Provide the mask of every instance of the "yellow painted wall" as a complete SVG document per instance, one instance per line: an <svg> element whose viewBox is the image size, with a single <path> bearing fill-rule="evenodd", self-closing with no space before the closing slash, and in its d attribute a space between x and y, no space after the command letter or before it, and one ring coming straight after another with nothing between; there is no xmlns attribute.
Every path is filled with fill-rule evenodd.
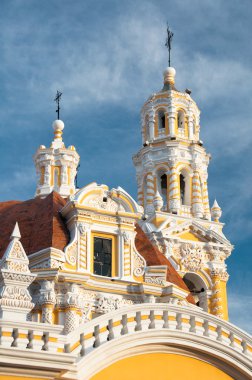
<svg viewBox="0 0 252 380"><path fill-rule="evenodd" d="M93 380L137 380L141 379L148 380L232 380L231 377L212 365L202 361L192 358L180 355L165 353L151 353L149 354L137 355L120 360L101 371L90 379Z"/></svg>

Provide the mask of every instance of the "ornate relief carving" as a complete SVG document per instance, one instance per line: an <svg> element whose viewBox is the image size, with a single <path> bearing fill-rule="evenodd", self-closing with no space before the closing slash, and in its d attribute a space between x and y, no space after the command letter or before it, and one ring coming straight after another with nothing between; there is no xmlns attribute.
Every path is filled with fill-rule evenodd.
<svg viewBox="0 0 252 380"><path fill-rule="evenodd" d="M119 207L122 211L125 211L125 209L118 203L113 200L109 197L106 197L106 201L104 201L104 197L98 196L95 198L91 199L86 202L87 206L90 206L99 209L101 209L115 212L119 211Z"/></svg>
<svg viewBox="0 0 252 380"><path fill-rule="evenodd" d="M97 301L96 311L102 313L110 312L119 308L126 305L131 305L135 303L131 300L127 299L123 299L112 297L100 296Z"/></svg>
<svg viewBox="0 0 252 380"><path fill-rule="evenodd" d="M123 231L122 234L123 238L125 243L128 244L130 241L130 235L127 231Z"/></svg>
<svg viewBox="0 0 252 380"><path fill-rule="evenodd" d="M211 272L211 276L215 276L220 278L219 279L224 281L228 281L229 277L229 275L226 271L226 270L222 268L217 268L219 269L215 268L217 269L212 269Z"/></svg>
<svg viewBox="0 0 252 380"><path fill-rule="evenodd" d="M73 241L66 249L66 261L71 265L76 265L77 257L77 250L78 244L77 246L77 241Z"/></svg>
<svg viewBox="0 0 252 380"><path fill-rule="evenodd" d="M202 262L203 256L202 252L201 247L195 245L193 244L185 243L181 245L181 254L182 260L181 258L181 263L187 270L194 271L198 271L202 266Z"/></svg>
<svg viewBox="0 0 252 380"><path fill-rule="evenodd" d="M133 274L137 277L142 276L144 274L145 264L145 260L135 251L134 250L133 257Z"/></svg>
<svg viewBox="0 0 252 380"><path fill-rule="evenodd" d="M154 284L162 286L164 286L166 281L165 280L163 277L149 276L150 277L145 277L145 282L148 283Z"/></svg>
<svg viewBox="0 0 252 380"><path fill-rule="evenodd" d="M54 283L55 282L46 280L41 282L41 287L39 292L40 294L38 302L41 304L47 303L54 304L56 301L56 297L54 287Z"/></svg>

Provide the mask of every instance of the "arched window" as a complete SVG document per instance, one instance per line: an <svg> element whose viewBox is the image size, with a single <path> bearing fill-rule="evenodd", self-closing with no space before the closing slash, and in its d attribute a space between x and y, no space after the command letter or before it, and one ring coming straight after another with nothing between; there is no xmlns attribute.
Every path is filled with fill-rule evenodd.
<svg viewBox="0 0 252 380"><path fill-rule="evenodd" d="M167 175L165 172L165 170L159 170L157 174L157 188L163 200L164 206L167 204L167 190L168 184L167 179Z"/></svg>
<svg viewBox="0 0 252 380"><path fill-rule="evenodd" d="M180 110L178 111L177 120L177 125L179 130L184 130L185 124L184 126L185 122L185 118L184 111Z"/></svg>
<svg viewBox="0 0 252 380"><path fill-rule="evenodd" d="M187 273L183 278L183 280L187 286L190 292L194 299L196 305L202 308L203 308L204 311L208 311L207 292L207 287L205 283L202 278L198 275L194 273Z"/></svg>
<svg viewBox="0 0 252 380"><path fill-rule="evenodd" d="M165 112L163 110L159 110L161 111L158 111L158 129L160 130L165 129Z"/></svg>
<svg viewBox="0 0 252 380"><path fill-rule="evenodd" d="M180 174L180 195L181 205L185 205L185 193L186 187L185 178L183 174Z"/></svg>
<svg viewBox="0 0 252 380"><path fill-rule="evenodd" d="M163 199L164 204L168 203L167 202L167 176L168 175L164 174L160 177L160 183L161 195Z"/></svg>
<svg viewBox="0 0 252 380"><path fill-rule="evenodd" d="M189 172L185 169L182 169L179 176L180 192L180 197L181 205L190 206L191 206L191 188L190 184L191 184L190 180L190 176Z"/></svg>

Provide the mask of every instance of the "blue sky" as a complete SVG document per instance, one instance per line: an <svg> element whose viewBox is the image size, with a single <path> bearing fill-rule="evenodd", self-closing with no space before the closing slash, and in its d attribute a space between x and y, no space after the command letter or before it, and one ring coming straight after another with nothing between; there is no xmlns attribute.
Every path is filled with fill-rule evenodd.
<svg viewBox="0 0 252 380"><path fill-rule="evenodd" d="M63 91L62 118L65 123L64 140L67 145L75 145L81 157L78 183L82 186L94 180L116 188L119 184L136 198L135 173L131 158L140 146L140 108L149 95L162 87L162 73L167 64L167 54L164 44L167 19L175 34L172 55L172 64L177 70L176 87L182 90L189 87L201 111L201 137L212 158L209 169L209 193L212 204L215 196L223 210L222 221L226 222L225 233L236 247L227 263L230 279L228 285L231 321L251 333L252 297L251 293L252 239L252 136L251 95L252 79L251 60L252 56L251 37L252 2L248 0L239 1L233 0L157 0L153 1L131 0L87 0L83 1L49 0L1 0L0 25L0 147L1 154L0 169L0 200L33 198L36 181L32 157L39 145L49 145L52 138L52 122L56 117L53 99L57 89Z"/></svg>

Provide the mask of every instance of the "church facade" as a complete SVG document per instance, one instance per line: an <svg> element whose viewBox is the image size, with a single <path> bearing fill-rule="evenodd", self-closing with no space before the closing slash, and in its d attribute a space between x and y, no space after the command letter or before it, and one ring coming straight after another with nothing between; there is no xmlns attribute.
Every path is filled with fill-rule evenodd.
<svg viewBox="0 0 252 380"><path fill-rule="evenodd" d="M208 195L208 167L210 156L206 151L200 138L200 112L189 91L179 92L175 86L175 69L169 66L164 72L164 82L162 90L152 95L143 106L141 114L142 147L133 157L137 177L138 198L137 202L121 187L110 189L105 185L91 183L77 190L75 180L80 158L74 146L66 147L63 141L64 124L60 119L53 122L54 137L50 147L40 146L33 157L38 177L34 199L23 201L0 202L0 379L137 379L142 376L146 379L251 379L252 337L228 321L228 305L226 287L228 277L226 260L234 248L222 232L221 210L216 201L210 209Z"/></svg>

